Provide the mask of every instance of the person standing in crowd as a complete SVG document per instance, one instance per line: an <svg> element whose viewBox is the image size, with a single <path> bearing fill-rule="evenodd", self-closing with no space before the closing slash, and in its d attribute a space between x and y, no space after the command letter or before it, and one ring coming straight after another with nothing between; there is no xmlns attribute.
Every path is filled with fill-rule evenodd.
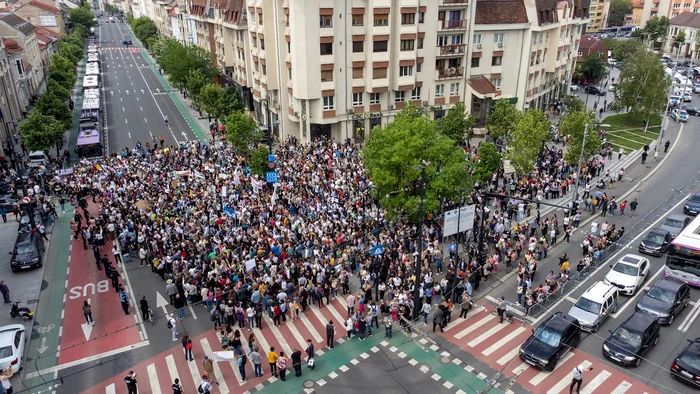
<svg viewBox="0 0 700 394"><path fill-rule="evenodd" d="M169 317L166 323L167 327L167 328L171 330L171 332L172 342L177 341L177 334L178 336L177 329L177 319L175 318L173 313L170 313Z"/></svg>
<svg viewBox="0 0 700 394"><path fill-rule="evenodd" d="M209 382L217 385L218 386L219 384L216 377L214 373L214 369L213 362L208 356L205 356L203 362L202 366L204 371L209 378Z"/></svg>
<svg viewBox="0 0 700 394"><path fill-rule="evenodd" d="M150 310L148 302L145 295L141 297L140 304L140 310L142 314L142 319L144 322L148 321L152 318L150 315Z"/></svg>
<svg viewBox="0 0 700 394"><path fill-rule="evenodd" d="M278 377L277 362L279 356L277 354L274 347L271 347L267 355L269 364L270 365L271 373L274 377Z"/></svg>
<svg viewBox="0 0 700 394"><path fill-rule="evenodd" d="M129 308L129 298L124 289L121 285L119 288L119 297L121 304L123 310L126 315L130 315Z"/></svg>
<svg viewBox="0 0 700 394"><path fill-rule="evenodd" d="M10 296L10 291L8 286L7 285L4 280L0 280L0 293L2 293L3 299L5 304L11 303Z"/></svg>
<svg viewBox="0 0 700 394"><path fill-rule="evenodd" d="M388 338L392 338L392 334L393 322L390 314L385 314L383 319L383 323L385 327L385 337Z"/></svg>
<svg viewBox="0 0 700 394"><path fill-rule="evenodd" d="M276 361L278 371L279 371L280 380L283 382L287 381L286 380L286 371L288 360L284 352L280 352L280 354Z"/></svg>
<svg viewBox="0 0 700 394"><path fill-rule="evenodd" d="M291 353L291 358L292 364L294 368L296 377L300 377L302 374L302 370L301 366L302 360L302 355L301 351L297 348L294 348L294 350L292 354Z"/></svg>
<svg viewBox="0 0 700 394"><path fill-rule="evenodd" d="M94 321L92 317L91 306L86 299L85 301L84 299L84 303L82 308L83 310L86 321L86 324L90 324L94 325Z"/></svg>
<svg viewBox="0 0 700 394"><path fill-rule="evenodd" d="M242 381L245 382L246 380L246 373L245 366L247 363L247 358L245 354L243 353L237 358L236 362L238 366L239 372L241 376Z"/></svg>
<svg viewBox="0 0 700 394"><path fill-rule="evenodd" d="M332 350L334 347L334 343L335 327L332 320L326 325L326 331L327 347L331 348Z"/></svg>
<svg viewBox="0 0 700 394"><path fill-rule="evenodd" d="M138 390L136 376L137 376L135 372L134 371L130 371L128 375L124 378L125 383L128 390L128 394L138 394Z"/></svg>
<svg viewBox="0 0 700 394"><path fill-rule="evenodd" d="M193 361L194 359L192 355L193 342L189 336L190 335L185 334L182 338L182 344L184 352L185 358L185 359L189 361Z"/></svg>
<svg viewBox="0 0 700 394"><path fill-rule="evenodd" d="M307 364L309 368L313 370L314 368L313 361L315 352L314 351L314 346L311 340L312 339L307 339L307 346L305 351L307 355Z"/></svg>
<svg viewBox="0 0 700 394"><path fill-rule="evenodd" d="M198 392L204 394L211 394L212 386L209 376L205 374L206 375L202 375L202 379L198 387Z"/></svg>

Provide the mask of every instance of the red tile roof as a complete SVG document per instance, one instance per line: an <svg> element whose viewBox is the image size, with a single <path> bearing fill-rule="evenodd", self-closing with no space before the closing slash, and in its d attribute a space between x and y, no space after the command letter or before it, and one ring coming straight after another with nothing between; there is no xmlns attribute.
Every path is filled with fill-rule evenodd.
<svg viewBox="0 0 700 394"><path fill-rule="evenodd" d="M478 0L476 4L475 21L476 24L501 24L528 23L528 19L526 9L523 0Z"/></svg>
<svg viewBox="0 0 700 394"><path fill-rule="evenodd" d="M23 48L14 40L10 38L3 38L3 42L5 47L6 52L10 53L11 54L23 52Z"/></svg>
<svg viewBox="0 0 700 394"><path fill-rule="evenodd" d="M54 7L44 3L34 0L33 0L27 3L36 7L52 13L56 15L60 14L60 10Z"/></svg>
<svg viewBox="0 0 700 394"><path fill-rule="evenodd" d="M482 76L476 76L478 77L473 77L468 80L469 84L474 90L482 95L494 94L498 92L495 87L489 80Z"/></svg>

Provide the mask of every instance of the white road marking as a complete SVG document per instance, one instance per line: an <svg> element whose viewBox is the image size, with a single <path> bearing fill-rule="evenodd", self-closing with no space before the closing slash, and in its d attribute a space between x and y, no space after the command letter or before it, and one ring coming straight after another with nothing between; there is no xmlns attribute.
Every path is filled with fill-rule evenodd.
<svg viewBox="0 0 700 394"><path fill-rule="evenodd" d="M479 328L487 323L492 320L496 319L497 316L492 314L488 314L487 316L476 322L455 335L456 340L457 339L461 339L465 336L470 332L478 330Z"/></svg>
<svg viewBox="0 0 700 394"><path fill-rule="evenodd" d="M623 394L631 387L631 383L627 382L628 381L624 381L618 385L610 394Z"/></svg>
<svg viewBox="0 0 700 394"><path fill-rule="evenodd" d="M315 342L322 343L323 339L305 314L306 313L300 313L300 318L302 322L306 327L308 331L309 331ZM345 330L340 330L343 331Z"/></svg>
<svg viewBox="0 0 700 394"><path fill-rule="evenodd" d="M519 375L520 371L524 371L530 368L530 364L529 364L525 362L522 363L512 370L512 373L517 375L518 373Z"/></svg>
<svg viewBox="0 0 700 394"><path fill-rule="evenodd" d="M128 124L128 119L127 118L123 119L126 121L124 122Z"/></svg>
<svg viewBox="0 0 700 394"><path fill-rule="evenodd" d="M516 357L519 352L519 347L516 347L510 351L505 355L498 360L496 362L500 365L505 365L515 357Z"/></svg>
<svg viewBox="0 0 700 394"><path fill-rule="evenodd" d="M501 330L506 327L507 327L507 324L505 324L499 323L499 324L491 328L474 339L468 343L468 347L473 347L477 346L481 343Z"/></svg>
<svg viewBox="0 0 700 394"><path fill-rule="evenodd" d="M188 360L187 364L190 371L191 377L192 375L193 382L199 382L201 381L201 377L202 375L199 370L198 367L199 362L194 362L196 361L190 362ZM183 355L182 355L184 358L184 351L183 349ZM172 355L168 356L172 358Z"/></svg>
<svg viewBox="0 0 700 394"><path fill-rule="evenodd" d="M633 300L641 295L645 294L644 293L643 291L638 291L630 300L621 307L617 309L616 313L611 314L611 318L615 318L619 317L622 312L633 303ZM654 279L664 271L664 266L661 266L659 270L651 277L647 279L647 283L653 283Z"/></svg>
<svg viewBox="0 0 700 394"><path fill-rule="evenodd" d="M700 312L700 300L699 300L684 319L680 325L678 326L677 330L684 332L687 332L690 326L694 320Z"/></svg>
<svg viewBox="0 0 700 394"><path fill-rule="evenodd" d="M292 349L286 341L278 328L274 324L272 320L267 313L264 313L264 318L273 334L283 348L280 350L284 351L287 356L290 356L292 353Z"/></svg>
<svg viewBox="0 0 700 394"><path fill-rule="evenodd" d="M482 352L482 354L488 356L500 348L506 345L510 341L519 335L527 329L521 326L504 337Z"/></svg>
<svg viewBox="0 0 700 394"><path fill-rule="evenodd" d="M560 359L555 368L552 372L546 371L548 372L542 371L540 372L534 377L528 382L534 386L535 386L542 382L546 378L551 374L552 374L564 364L573 356L573 352L568 352L565 356Z"/></svg>
<svg viewBox="0 0 700 394"><path fill-rule="evenodd" d="M570 373L568 374L564 374L564 377L551 388L547 392L547 394L558 394L568 387L570 386L572 378ZM584 370L593 364L587 360L584 360L581 364Z"/></svg>
<svg viewBox="0 0 700 394"><path fill-rule="evenodd" d="M125 112L125 107L121 108L123 109L123 112Z"/></svg>
<svg viewBox="0 0 700 394"><path fill-rule="evenodd" d="M606 379L612 375L609 371L603 370L594 378L581 390L581 394L592 394L594 390L604 383Z"/></svg>
<svg viewBox="0 0 700 394"><path fill-rule="evenodd" d="M111 384L105 388L105 394L116 394L116 391L115 384L113 383Z"/></svg>
<svg viewBox="0 0 700 394"><path fill-rule="evenodd" d="M151 391L152 394L161 394L160 384L159 382L157 373L156 368L154 364L150 364L147 366L148 380L150 381Z"/></svg>
<svg viewBox="0 0 700 394"><path fill-rule="evenodd" d="M128 136L130 140L132 138L130 132L128 132Z"/></svg>
<svg viewBox="0 0 700 394"><path fill-rule="evenodd" d="M140 107L140 110L143 111L143 109L144 108Z"/></svg>
<svg viewBox="0 0 700 394"><path fill-rule="evenodd" d="M166 362L168 370L170 376L170 380L174 382L175 379L180 377L179 373L178 373L176 364L172 355L168 355L166 358Z"/></svg>

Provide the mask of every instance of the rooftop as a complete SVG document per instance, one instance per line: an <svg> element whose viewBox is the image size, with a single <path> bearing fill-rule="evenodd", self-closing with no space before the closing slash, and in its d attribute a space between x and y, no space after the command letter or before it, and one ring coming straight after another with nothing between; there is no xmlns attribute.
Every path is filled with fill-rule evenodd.
<svg viewBox="0 0 700 394"><path fill-rule="evenodd" d="M10 38L3 38L3 42L5 47L5 51L11 54L23 52L23 48L14 40Z"/></svg>
<svg viewBox="0 0 700 394"><path fill-rule="evenodd" d="M53 13L54 15L58 15L61 11L57 8L52 6L35 0L31 0L28 4L49 12Z"/></svg>
<svg viewBox="0 0 700 394"><path fill-rule="evenodd" d="M12 13L9 13L0 15L0 20L12 27L20 32L25 35L29 35L34 32L35 32L36 28L34 25L28 22Z"/></svg>
<svg viewBox="0 0 700 394"><path fill-rule="evenodd" d="M527 17L525 5L523 0L478 0L476 4L475 19L475 24L504 24L525 23L529 22Z"/></svg>
<svg viewBox="0 0 700 394"><path fill-rule="evenodd" d="M671 19L670 20L669 24L673 26L685 26L695 28L700 28L700 14L692 12L684 12Z"/></svg>

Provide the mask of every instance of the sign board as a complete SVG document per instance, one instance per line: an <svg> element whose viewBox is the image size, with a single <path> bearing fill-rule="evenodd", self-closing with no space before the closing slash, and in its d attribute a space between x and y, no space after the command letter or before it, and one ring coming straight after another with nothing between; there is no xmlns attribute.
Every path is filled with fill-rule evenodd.
<svg viewBox="0 0 700 394"><path fill-rule="evenodd" d="M276 171L269 171L271 172L266 172L266 181L269 183L276 183L278 180L278 175Z"/></svg>
<svg viewBox="0 0 700 394"><path fill-rule="evenodd" d="M448 236L470 230L473 228L475 213L475 205L467 205L467 206L452 210L445 213L443 232L443 237Z"/></svg>
<svg viewBox="0 0 700 394"><path fill-rule="evenodd" d="M383 254L384 252L384 248L382 244L374 246L371 249L371 255L374 256L378 256Z"/></svg>
<svg viewBox="0 0 700 394"><path fill-rule="evenodd" d="M274 160L274 155L270 154L269 156L268 154L268 160L269 162L273 162Z"/></svg>
<svg viewBox="0 0 700 394"><path fill-rule="evenodd" d="M27 204L31 202L31 198L27 196L23 197L21 201L23 204Z"/></svg>

